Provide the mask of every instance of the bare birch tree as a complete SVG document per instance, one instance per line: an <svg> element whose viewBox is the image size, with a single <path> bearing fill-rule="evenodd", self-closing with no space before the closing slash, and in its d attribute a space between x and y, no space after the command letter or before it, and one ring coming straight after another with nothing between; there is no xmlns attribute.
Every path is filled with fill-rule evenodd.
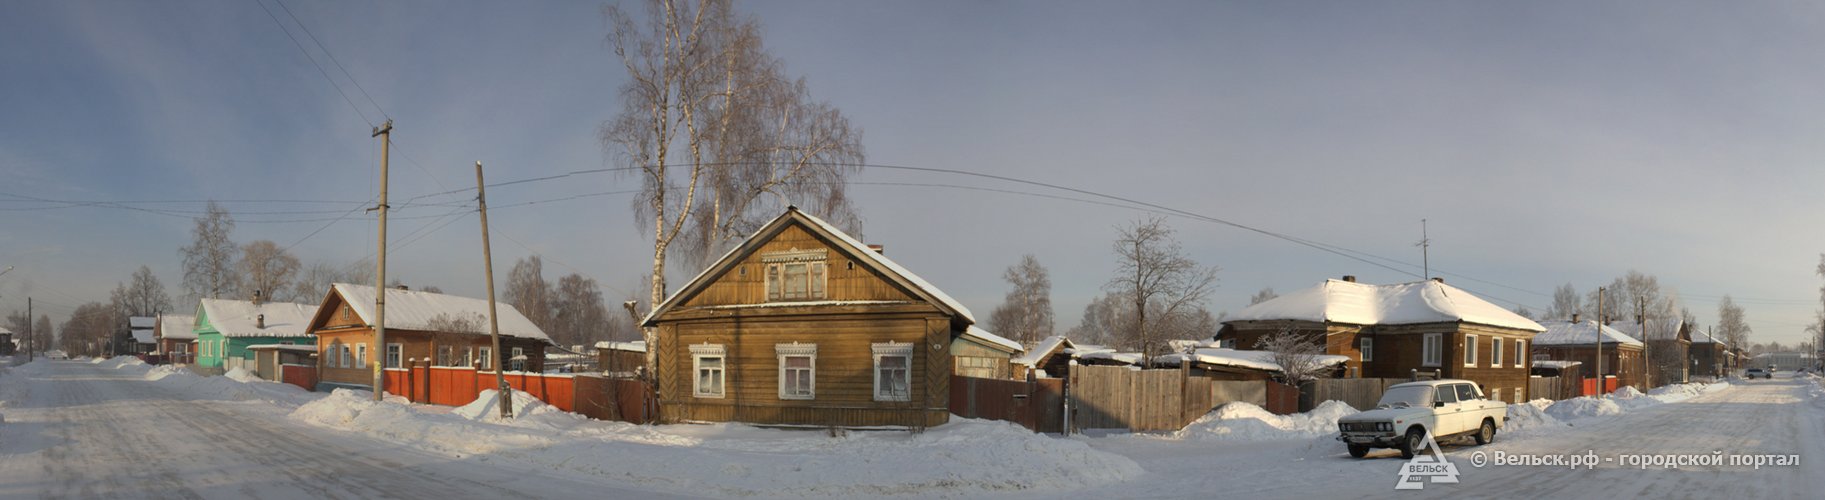
<svg viewBox="0 0 1825 500"><path fill-rule="evenodd" d="M1252 294L1248 305L1252 306L1278 297L1277 293L1270 287L1265 287L1253 295Z"/></svg>
<svg viewBox="0 0 1825 500"><path fill-rule="evenodd" d="M1282 375L1286 383L1296 388L1303 382L1320 378L1327 373L1327 367L1319 361L1324 353L1322 336L1317 332L1304 332L1290 328L1283 328L1263 337L1257 344L1259 350L1271 353L1271 360L1280 367Z"/></svg>
<svg viewBox="0 0 1825 500"><path fill-rule="evenodd" d="M1748 337L1752 333L1752 329L1746 322L1744 309L1736 304L1730 295L1726 294L1720 301L1718 307L1718 323L1717 328L1719 333L1728 344L1736 346L1747 345Z"/></svg>
<svg viewBox="0 0 1825 500"><path fill-rule="evenodd" d="M294 281L289 294L282 299L300 303L317 303L325 297L334 283L362 284L371 286L375 269L372 263L364 260L347 265L339 265L326 261L316 261L302 270Z"/></svg>
<svg viewBox="0 0 1825 500"><path fill-rule="evenodd" d="M212 201L207 205L204 217L195 218L192 233L193 243L179 250L183 257L183 285L190 298L218 298L236 293L240 284L240 275L236 272L235 265L240 249L230 238L236 224L226 209Z"/></svg>
<svg viewBox="0 0 1825 500"><path fill-rule="evenodd" d="M551 337L562 346L583 345L587 346L611 338L614 332L609 331L619 323L611 323L604 296L595 280L575 273L559 278L555 293L554 319L558 327Z"/></svg>
<svg viewBox="0 0 1825 500"><path fill-rule="evenodd" d="M1050 298L1051 284L1048 271L1037 260L1035 256L1028 254L1017 264L1008 268L1002 277L1014 287L1006 296L1003 303L995 309L991 317L990 328L996 333L1020 342L1029 347L1041 340L1052 335L1054 331L1054 313Z"/></svg>
<svg viewBox="0 0 1825 500"><path fill-rule="evenodd" d="M542 258L534 255L516 261L509 274L503 297L504 302L512 305L542 330L552 333L557 325L554 319L554 308L556 301L556 289L543 277Z"/></svg>
<svg viewBox="0 0 1825 500"><path fill-rule="evenodd" d="M30 333L32 340L32 348L39 351L50 349L55 347L55 338L53 325L48 315L41 314Z"/></svg>
<svg viewBox="0 0 1825 500"><path fill-rule="evenodd" d="M1129 329L1124 323L1129 320L1123 314L1120 297L1112 293L1106 293L1087 304L1079 324L1068 331L1066 335L1078 344L1106 345L1116 343L1116 335Z"/></svg>
<svg viewBox="0 0 1825 500"><path fill-rule="evenodd" d="M111 294L110 301L112 306L126 316L155 316L172 310L171 300L162 283L147 266L142 265L132 276L129 283L120 283Z"/></svg>
<svg viewBox="0 0 1825 500"><path fill-rule="evenodd" d="M1573 315L1581 314L1583 310L1583 304L1578 293L1571 283L1567 283L1555 288L1551 304L1545 315L1549 319L1569 321Z"/></svg>
<svg viewBox="0 0 1825 500"><path fill-rule="evenodd" d="M1163 219L1156 218L1146 221L1138 221L1123 230L1113 246L1119 258L1116 275L1104 286L1106 290L1121 297L1127 314L1133 319L1124 323L1129 329L1121 335L1128 346L1138 349L1145 359L1153 359L1165 339L1175 334L1162 327L1177 324L1196 324L1196 317L1215 285L1217 268L1202 266L1184 255L1181 246L1173 236L1173 230L1164 224Z"/></svg>
<svg viewBox="0 0 1825 500"><path fill-rule="evenodd" d="M271 240L258 240L242 246L238 270L242 274L245 287L249 293L257 292L263 300L274 300L278 294L287 293L294 288L301 265L300 260Z"/></svg>

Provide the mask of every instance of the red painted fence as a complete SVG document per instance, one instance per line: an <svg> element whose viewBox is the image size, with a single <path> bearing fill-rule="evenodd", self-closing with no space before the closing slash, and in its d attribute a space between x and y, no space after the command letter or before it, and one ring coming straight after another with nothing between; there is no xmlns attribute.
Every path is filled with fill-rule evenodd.
<svg viewBox="0 0 1825 500"><path fill-rule="evenodd" d="M387 392L415 402L449 406L461 406L473 402L483 390L495 389L496 379L494 372L483 372L469 367L433 367L415 363L412 369L385 369ZM567 374L545 374L518 372L508 372L503 377L510 388L526 393L564 411L575 410L576 389L572 376Z"/></svg>
<svg viewBox="0 0 1825 500"><path fill-rule="evenodd" d="M317 367L310 366L286 364L281 366L281 381L285 383L294 385L303 388L308 391L314 391L317 381Z"/></svg>

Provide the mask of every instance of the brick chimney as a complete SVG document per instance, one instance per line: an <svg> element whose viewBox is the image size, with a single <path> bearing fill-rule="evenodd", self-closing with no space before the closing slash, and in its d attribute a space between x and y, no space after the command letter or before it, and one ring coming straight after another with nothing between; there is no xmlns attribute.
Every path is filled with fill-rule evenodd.
<svg viewBox="0 0 1825 500"><path fill-rule="evenodd" d="M1356 276L1352 275L1344 275L1341 279L1345 282L1354 283L1358 282Z"/></svg>
<svg viewBox="0 0 1825 500"><path fill-rule="evenodd" d="M263 303L263 294L261 290L256 289L253 292L252 302L257 305Z"/></svg>
<svg viewBox="0 0 1825 500"><path fill-rule="evenodd" d="M265 329L266 327L263 314L256 315L256 329Z"/></svg>
<svg viewBox="0 0 1825 500"><path fill-rule="evenodd" d="M874 251L878 254L885 255L885 249L884 245L876 244L867 245L869 249Z"/></svg>

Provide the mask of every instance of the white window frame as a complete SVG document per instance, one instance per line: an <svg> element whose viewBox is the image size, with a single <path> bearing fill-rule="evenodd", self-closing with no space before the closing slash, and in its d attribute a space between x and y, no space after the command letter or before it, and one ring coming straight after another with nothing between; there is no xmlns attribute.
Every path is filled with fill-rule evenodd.
<svg viewBox="0 0 1825 500"><path fill-rule="evenodd" d="M1505 340L1498 337L1491 337L1492 345L1492 362L1490 366L1493 368L1499 368L1503 366L1504 345Z"/></svg>
<svg viewBox="0 0 1825 500"><path fill-rule="evenodd" d="M1373 337L1359 337L1359 362L1373 362Z"/></svg>
<svg viewBox="0 0 1825 500"><path fill-rule="evenodd" d="M1519 368L1524 367L1526 363L1526 348L1527 340L1523 339L1517 339L1515 348L1516 354L1514 361L1514 367Z"/></svg>
<svg viewBox="0 0 1825 500"><path fill-rule="evenodd" d="M1442 365L1442 334L1436 333L1430 333L1422 335L1422 366L1429 367L1437 367Z"/></svg>
<svg viewBox="0 0 1825 500"><path fill-rule="evenodd" d="M357 368L367 368L370 366L368 360L368 347L366 343L356 344L354 350L354 360Z"/></svg>
<svg viewBox="0 0 1825 500"><path fill-rule="evenodd" d="M339 354L342 358L344 368L360 368L362 367L355 364L356 359L353 356L350 344L343 344L341 347L341 351Z"/></svg>
<svg viewBox="0 0 1825 500"><path fill-rule="evenodd" d="M797 342L790 344L776 344L776 354L778 378L778 397L783 400L811 400L815 399L816 390L817 344L802 344ZM809 379L806 384L806 392L801 394L796 392L796 387L791 392L786 384L787 364L787 359L795 357L808 358L809 366L804 369Z"/></svg>
<svg viewBox="0 0 1825 500"><path fill-rule="evenodd" d="M494 371L494 356L492 356L492 347L487 346L477 347L477 359L480 364L480 370L489 371Z"/></svg>
<svg viewBox="0 0 1825 500"><path fill-rule="evenodd" d="M762 256L763 268L763 288L768 302L786 302L824 300L828 297L829 268L827 263L828 251L822 250L800 251L796 249ZM787 297L786 266L801 266L805 266L805 282L804 297Z"/></svg>
<svg viewBox="0 0 1825 500"><path fill-rule="evenodd" d="M470 368L474 368L473 360L474 358L474 347L467 347L463 349L462 354L461 362L458 366Z"/></svg>
<svg viewBox="0 0 1825 500"><path fill-rule="evenodd" d="M399 343L387 343L383 361L387 364L386 368L403 368L403 344Z"/></svg>
<svg viewBox="0 0 1825 500"><path fill-rule="evenodd" d="M1465 334L1464 367L1477 367L1478 348L1477 344L1478 340L1478 336L1471 334Z"/></svg>
<svg viewBox="0 0 1825 500"><path fill-rule="evenodd" d="M526 360L517 359L525 355L522 347L513 347L511 351L511 355L508 359L508 365L512 370L510 371L525 372Z"/></svg>
<svg viewBox="0 0 1825 500"><path fill-rule="evenodd" d="M689 346L693 361L692 374L693 396L697 398L720 399L725 397L727 389L727 375L729 364L724 346L719 344L701 344ZM717 387L721 390L712 392L702 385L702 361L709 358L716 358L722 366L716 368Z"/></svg>
<svg viewBox="0 0 1825 500"><path fill-rule="evenodd" d="M874 401L890 401L905 402L911 400L912 387L911 382L912 378L913 344L905 343L888 342L872 344L874 367ZM903 396L884 393L882 366L882 360L887 357L902 357L906 359L905 372L902 376L906 392Z"/></svg>

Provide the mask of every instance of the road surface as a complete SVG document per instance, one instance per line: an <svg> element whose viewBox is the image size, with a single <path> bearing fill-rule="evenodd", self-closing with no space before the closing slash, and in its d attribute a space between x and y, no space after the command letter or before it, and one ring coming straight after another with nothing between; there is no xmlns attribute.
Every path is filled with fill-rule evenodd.
<svg viewBox="0 0 1825 500"><path fill-rule="evenodd" d="M24 377L0 412L0 498L417 498L446 500L465 498L657 498L664 494L595 483L481 458L456 459L363 439L348 433L310 427L285 418L285 410L264 401L194 401L144 379L140 372L116 370L87 362L61 361L30 374L16 368L7 377Z"/></svg>

